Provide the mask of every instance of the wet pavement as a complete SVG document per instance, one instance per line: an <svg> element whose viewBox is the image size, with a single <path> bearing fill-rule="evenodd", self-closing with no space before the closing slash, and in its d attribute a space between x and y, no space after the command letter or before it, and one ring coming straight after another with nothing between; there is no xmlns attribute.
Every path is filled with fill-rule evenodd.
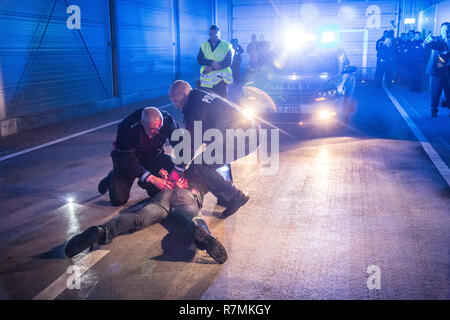
<svg viewBox="0 0 450 320"><path fill-rule="evenodd" d="M63 244L72 235L90 226L99 224L145 200L145 193L135 185L129 204L119 208L111 206L107 195L98 195L97 183L111 168L109 154L116 127L110 126L1 162L0 284L0 297L18 299L46 298L53 299L449 299L450 250L450 190L447 184L383 89L362 83L357 88L358 109L348 128L298 128L291 132L296 139L281 135L279 173L271 176L260 175L258 163L253 155L233 163L233 176L237 187L250 192L251 200L232 217L220 219L222 208L215 205L215 197L208 195L202 213L214 233L227 248L229 259L224 265L217 265L203 252L196 252L186 235L170 220L133 234L119 237L111 244L72 259L64 258ZM391 91L432 144L446 165L450 165L447 109L434 123L422 107L426 103L397 87L390 87ZM80 288L67 288L67 280L74 274L65 272L74 264L83 264L89 259L88 267L79 278ZM368 289L368 266L377 266L380 271L380 289ZM19 150L10 139L0 141L4 155ZM91 118L92 127L124 116L118 113L108 118ZM34 131L35 143L53 135L51 127L39 137L39 130ZM59 131L71 134L70 125ZM75 201L71 204L66 203L69 196Z"/></svg>

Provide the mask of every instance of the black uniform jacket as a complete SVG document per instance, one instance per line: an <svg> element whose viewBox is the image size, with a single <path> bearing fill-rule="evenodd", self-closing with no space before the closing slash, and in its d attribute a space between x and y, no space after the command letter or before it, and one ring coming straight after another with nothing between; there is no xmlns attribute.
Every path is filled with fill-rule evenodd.
<svg viewBox="0 0 450 320"><path fill-rule="evenodd" d="M236 106L230 102L215 94L194 88L189 95L187 103L183 109L185 127L191 136L192 148L192 152L195 152L194 148L194 121L201 121L202 129L202 138L204 132L209 129L217 129L222 133L225 144L226 132L227 129L241 129L246 130L252 128L256 128L254 123L248 120Z"/></svg>
<svg viewBox="0 0 450 320"><path fill-rule="evenodd" d="M435 67L435 61L439 55L441 53L445 51L450 51L450 48L446 43L442 36L438 36L440 37L436 37L431 41L427 43L424 43L424 47L427 49L432 49L432 52L429 59L426 70L426 73L433 76L440 76L444 73L444 69L439 69Z"/></svg>
<svg viewBox="0 0 450 320"><path fill-rule="evenodd" d="M147 171L142 165L154 159L164 152L163 146L168 138L173 147L176 143L171 143L170 138L173 131L179 128L179 125L168 112L162 111L163 119L163 124L158 134L150 139L146 134L144 128L140 122L142 113L144 109L142 108L135 111L123 120L118 126L117 136L115 146L116 150L113 150L113 160L120 158L121 166L133 171L134 175L139 178ZM115 157L115 152L120 155ZM159 174L152 172L152 174Z"/></svg>

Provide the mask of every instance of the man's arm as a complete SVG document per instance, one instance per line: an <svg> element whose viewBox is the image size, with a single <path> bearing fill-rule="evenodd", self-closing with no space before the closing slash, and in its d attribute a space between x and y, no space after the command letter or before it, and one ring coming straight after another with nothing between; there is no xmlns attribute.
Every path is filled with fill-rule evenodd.
<svg viewBox="0 0 450 320"><path fill-rule="evenodd" d="M172 141L171 138L172 135L175 130L180 129L180 125L175 121L171 115L167 115L169 116L164 120L169 123L168 124L169 128L168 129L168 137L170 145L173 147L178 144L178 141Z"/></svg>
<svg viewBox="0 0 450 320"><path fill-rule="evenodd" d="M439 42L439 37L435 37L430 34L425 40L423 44L423 47L427 49L431 49L440 51L441 49L442 51L442 45L440 41Z"/></svg>
<svg viewBox="0 0 450 320"><path fill-rule="evenodd" d="M232 49L230 49L224 59L219 63L220 67L219 71L221 69L223 69L229 67L231 67L233 58L233 54Z"/></svg>
<svg viewBox="0 0 450 320"><path fill-rule="evenodd" d="M200 47L197 57L197 60L199 65L204 66L211 66L211 64L213 60L210 60L205 58L203 52Z"/></svg>

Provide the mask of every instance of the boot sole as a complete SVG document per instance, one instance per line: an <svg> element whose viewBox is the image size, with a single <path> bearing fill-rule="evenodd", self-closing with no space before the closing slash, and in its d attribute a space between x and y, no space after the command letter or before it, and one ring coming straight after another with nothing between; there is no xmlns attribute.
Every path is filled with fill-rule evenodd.
<svg viewBox="0 0 450 320"><path fill-rule="evenodd" d="M226 250L222 244L213 236L205 230L201 228L197 228L196 233L196 240L205 245L207 253L217 262L221 264L225 263L227 259L227 254Z"/></svg>

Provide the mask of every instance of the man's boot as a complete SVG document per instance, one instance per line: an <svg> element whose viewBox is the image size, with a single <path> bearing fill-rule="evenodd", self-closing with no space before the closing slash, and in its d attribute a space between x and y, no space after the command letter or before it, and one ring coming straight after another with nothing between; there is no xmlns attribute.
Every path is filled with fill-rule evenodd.
<svg viewBox="0 0 450 320"><path fill-rule="evenodd" d="M98 189L99 193L104 194L109 190L110 180L110 174L109 174L101 180L98 185Z"/></svg>
<svg viewBox="0 0 450 320"><path fill-rule="evenodd" d="M223 216L225 218L230 216L236 212L237 210L248 202L249 198L248 194L240 191L239 192L234 198L229 201L226 208L222 214L222 218Z"/></svg>
<svg viewBox="0 0 450 320"><path fill-rule="evenodd" d="M83 232L71 238L65 247L65 251L66 255L70 258L80 253L86 249L102 241L105 236L105 229L96 226L92 226Z"/></svg>
<svg viewBox="0 0 450 320"><path fill-rule="evenodd" d="M225 263L227 259L227 254L226 250L220 242L210 232L206 223L203 219L198 218L194 218L193 221L195 226L194 235L194 242L199 250L206 250L209 255L217 262L221 264Z"/></svg>
<svg viewBox="0 0 450 320"><path fill-rule="evenodd" d="M431 117L433 118L437 118L437 110L432 109L431 113Z"/></svg>

